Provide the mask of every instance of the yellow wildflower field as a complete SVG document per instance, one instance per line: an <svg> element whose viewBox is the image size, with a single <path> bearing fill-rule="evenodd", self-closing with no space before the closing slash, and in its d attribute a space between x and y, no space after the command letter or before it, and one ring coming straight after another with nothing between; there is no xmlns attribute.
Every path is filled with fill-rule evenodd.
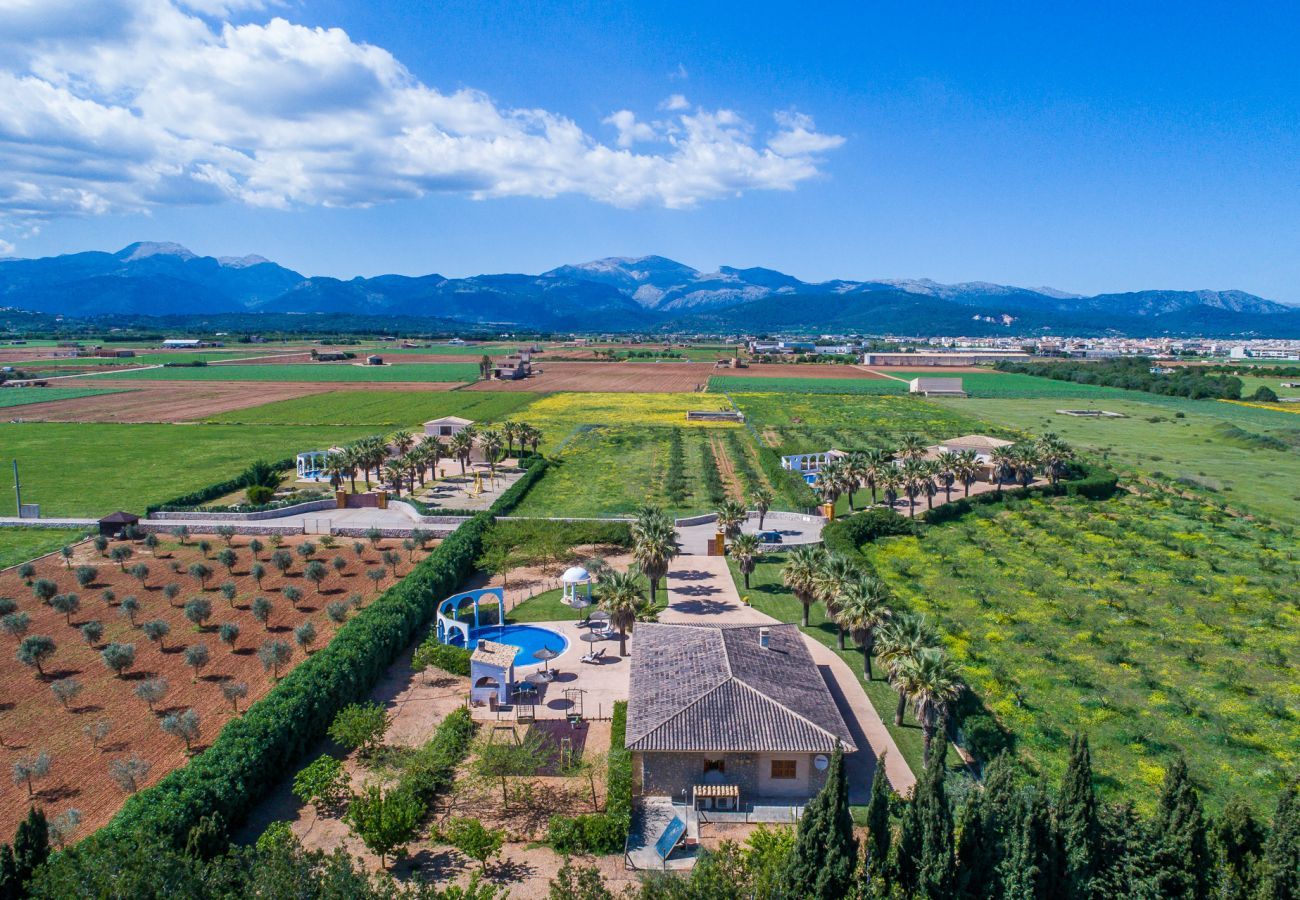
<svg viewBox="0 0 1300 900"><path fill-rule="evenodd" d="M705 393L647 393L643 394L566 392L547 395L511 415L511 419L527 422L543 431L543 452L559 444L577 427L586 425L683 427L696 428L736 428L738 424L722 422L687 422L686 414L693 410L728 410L732 408L725 396Z"/></svg>

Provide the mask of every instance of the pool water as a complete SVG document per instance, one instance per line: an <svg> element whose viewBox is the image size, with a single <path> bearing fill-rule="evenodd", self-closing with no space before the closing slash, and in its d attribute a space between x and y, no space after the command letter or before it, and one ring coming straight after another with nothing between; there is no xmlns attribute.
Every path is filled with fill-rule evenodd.
<svg viewBox="0 0 1300 900"><path fill-rule="evenodd" d="M534 625L506 625L504 626L484 626L470 631L471 646L480 638L503 644L512 645L519 648L514 661L516 667L540 665L541 661L535 658L533 654L545 646L559 655L564 653L568 648L568 640L560 633Z"/></svg>

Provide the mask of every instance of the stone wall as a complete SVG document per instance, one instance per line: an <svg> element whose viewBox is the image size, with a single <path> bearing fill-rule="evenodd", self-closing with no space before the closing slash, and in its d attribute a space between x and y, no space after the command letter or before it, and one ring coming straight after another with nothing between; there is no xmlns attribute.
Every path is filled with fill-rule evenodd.
<svg viewBox="0 0 1300 900"><path fill-rule="evenodd" d="M336 508L336 502L332 497L274 509L251 512L160 511L153 514L150 519L181 522L190 521L217 521L226 522L261 521L310 512Z"/></svg>
<svg viewBox="0 0 1300 900"><path fill-rule="evenodd" d="M763 766L769 766L773 754L741 753L710 754L671 752L635 752L633 756L633 765L642 796L663 796L681 800L683 789L689 793L691 786L705 782L704 763L706 759L723 759L726 767L720 781L739 786L742 804L759 799L796 799L802 803L818 792L825 782L825 772L817 770L812 764L813 754L776 754L775 758L797 760L799 778L793 786L798 795L772 787L763 773Z"/></svg>

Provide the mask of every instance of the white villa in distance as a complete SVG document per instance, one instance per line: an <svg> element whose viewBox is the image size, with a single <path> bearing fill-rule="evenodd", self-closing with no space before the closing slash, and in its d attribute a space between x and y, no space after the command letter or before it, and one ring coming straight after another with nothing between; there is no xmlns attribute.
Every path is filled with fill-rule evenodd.
<svg viewBox="0 0 1300 900"><path fill-rule="evenodd" d="M452 437L466 428L474 424L473 421L455 416L448 416L424 422L424 432L426 436L440 440Z"/></svg>

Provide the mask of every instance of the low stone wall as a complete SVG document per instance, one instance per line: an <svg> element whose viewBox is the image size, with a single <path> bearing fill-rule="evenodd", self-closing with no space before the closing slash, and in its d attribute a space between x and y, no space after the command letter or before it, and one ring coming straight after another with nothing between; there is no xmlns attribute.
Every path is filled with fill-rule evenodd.
<svg viewBox="0 0 1300 900"><path fill-rule="evenodd" d="M787 511L768 511L765 516L765 520L788 521L819 521L823 523L827 521L823 516ZM675 519L675 525L679 527L687 527L707 524L717 520L717 513L710 513L691 517ZM751 518L757 517L757 512L749 509L748 514Z"/></svg>
<svg viewBox="0 0 1300 900"><path fill-rule="evenodd" d="M426 532L436 537L445 537L451 534L455 529L456 525L444 525L426 527L415 525L408 527L402 526L377 528L383 538L409 538L417 527ZM352 527L335 527L330 530L333 535L344 537L365 538L369 536L372 530L371 528Z"/></svg>
<svg viewBox="0 0 1300 900"><path fill-rule="evenodd" d="M239 522L229 522L229 527L233 528L236 535L270 535L274 534L293 535L304 533L301 524L289 525L278 525L261 523ZM141 521L137 526L138 530L145 533L168 534L175 528L186 523L182 521L165 522L155 521Z"/></svg>
<svg viewBox="0 0 1300 900"><path fill-rule="evenodd" d="M263 521L292 515L337 508L333 497L321 500L311 501L275 509L252 512L213 512L191 511L160 511L153 514L150 519L182 522L187 521L209 521L213 520L234 522L247 521Z"/></svg>

